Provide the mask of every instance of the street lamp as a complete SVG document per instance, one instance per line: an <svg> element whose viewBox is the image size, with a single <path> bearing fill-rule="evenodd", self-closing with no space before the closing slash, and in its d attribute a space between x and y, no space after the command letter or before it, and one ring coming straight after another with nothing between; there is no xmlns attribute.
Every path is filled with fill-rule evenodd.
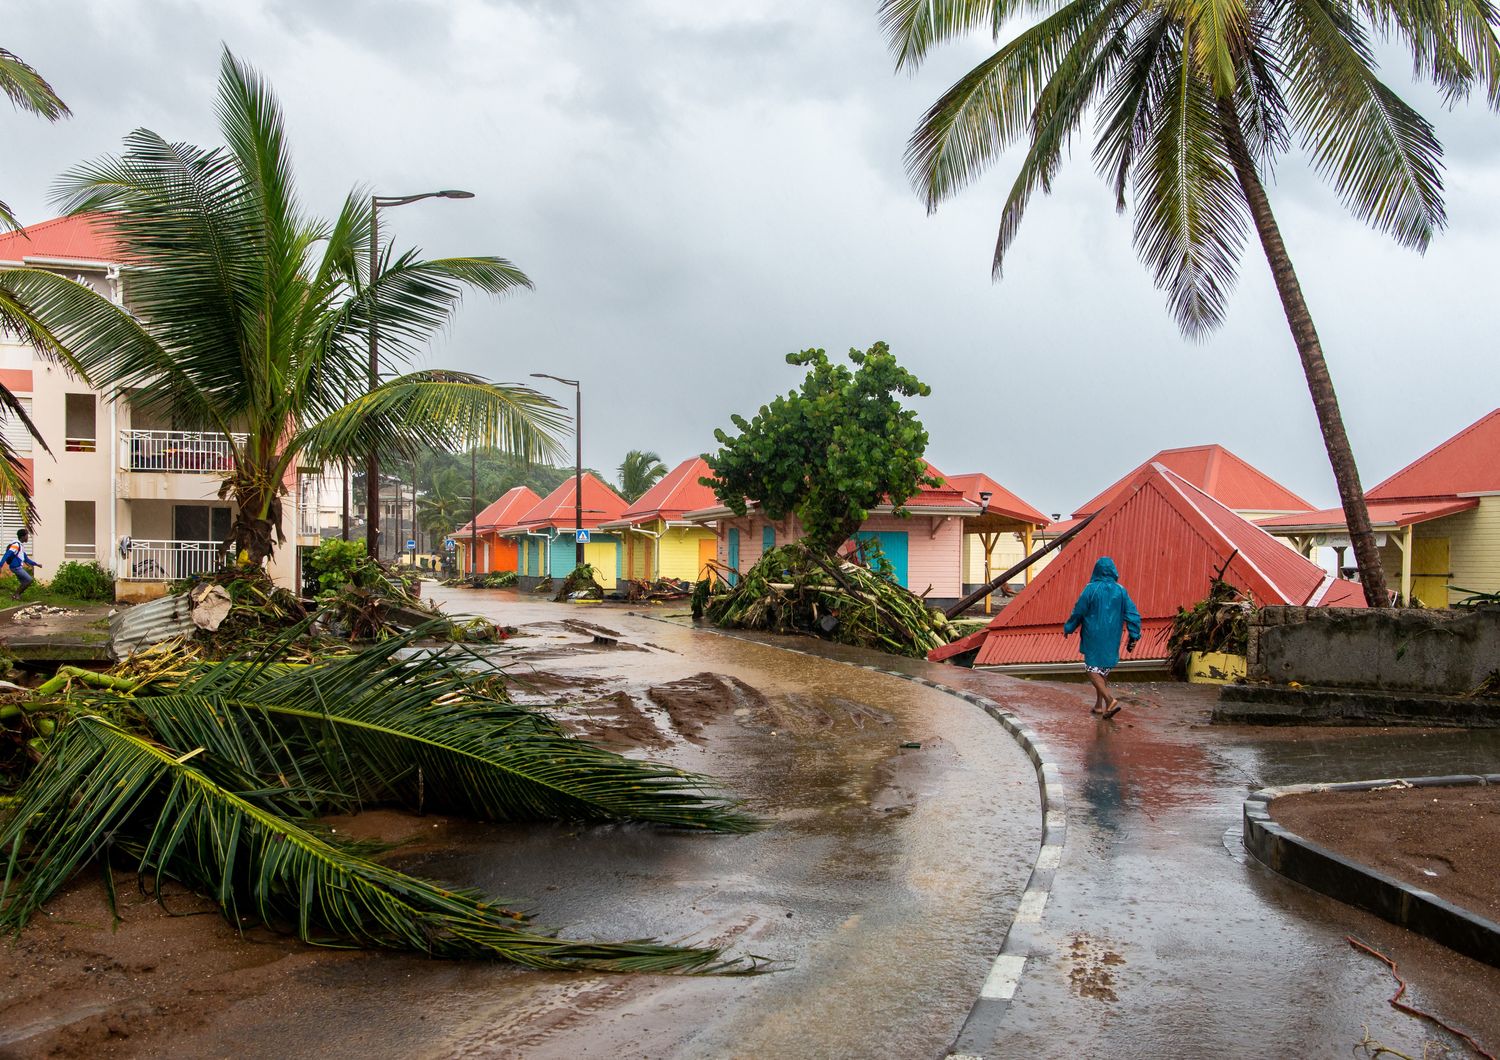
<svg viewBox="0 0 1500 1060"><path fill-rule="evenodd" d="M992 562L992 551L995 540L994 532L990 532L981 536L985 554L984 571L984 582L986 587L991 580ZM989 502L993 495L991 491L979 491L979 496L981 504L981 516L988 515ZM992 595L987 593L985 599L985 614L992 614Z"/></svg>
<svg viewBox="0 0 1500 1060"><path fill-rule="evenodd" d="M545 373L531 373L531 377L550 379L575 388L575 555L577 567L585 563L585 547L576 532L582 529L581 464L581 386L578 380L568 379Z"/></svg>
<svg viewBox="0 0 1500 1060"><path fill-rule="evenodd" d="M369 330L368 388L372 393L379 385L378 340L376 302L374 293L379 271L379 257L378 212L380 208L401 206L429 198L467 199L475 196L470 192L451 189L405 196L371 196L371 227L368 282L371 292ZM379 530L379 455L373 446L367 458L367 520L366 535L367 553L376 559Z"/></svg>

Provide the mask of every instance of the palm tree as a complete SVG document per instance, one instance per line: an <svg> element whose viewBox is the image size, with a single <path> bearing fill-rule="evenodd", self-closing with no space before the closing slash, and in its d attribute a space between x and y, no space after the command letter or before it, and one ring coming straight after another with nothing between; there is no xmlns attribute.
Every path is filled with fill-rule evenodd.
<svg viewBox="0 0 1500 1060"><path fill-rule="evenodd" d="M70 111L45 79L34 69L8 50L0 47L0 89L18 109L30 112L53 122L70 115ZM68 362L64 351L56 350L45 329L22 298L0 281L0 333L7 332L19 336L43 354ZM0 435L0 495L14 498L23 517L29 519L31 483L21 462L6 439ZM16 417L45 451L51 452L19 401L7 387L0 385L0 407L10 416ZM0 231L16 230L21 227L8 205L0 200Z"/></svg>
<svg viewBox="0 0 1500 1060"><path fill-rule="evenodd" d="M658 481L668 473L668 469L661 461L659 454L651 451L632 450L627 453L618 470L621 495L629 501L633 502L643 495Z"/></svg>
<svg viewBox="0 0 1500 1060"><path fill-rule="evenodd" d="M1432 80L1453 103L1479 85L1491 107L1500 106L1500 50L1489 0L1424 5L1410 0L1201 0L1061 0L1027 7L1009 0L884 0L880 13L900 69L916 69L934 45L984 26L996 36L1014 15L1043 14L963 77L929 109L908 144L907 169L930 208L954 194L1023 136L1029 147L1003 209L993 266L997 279L1031 195L1050 190L1066 148L1088 112L1096 113L1094 162L1111 184L1120 211L1134 194L1136 250L1165 290L1182 331L1199 338L1221 322L1251 224L1262 244L1303 366L1370 605L1385 606L1387 594L1356 466L1318 336L1267 198L1262 178L1296 135L1354 215L1420 251L1444 223L1440 146L1431 125L1378 79L1371 44L1375 37L1393 38L1411 51L1417 75Z"/></svg>
<svg viewBox="0 0 1500 1060"><path fill-rule="evenodd" d="M498 821L640 822L699 831L742 832L757 826L734 805L710 793L707 778L605 751L566 734L549 716L512 704L496 689L493 665L479 657L417 650L417 641L440 632L435 623L353 654L288 668L282 661L290 640L307 632L304 625L250 660L188 663L176 643L124 664L111 674L66 670L27 701L0 713L0 742L39 748L39 760L9 755L0 770L0 790L9 790L16 762L27 772L12 796L0 797L0 929L15 932L87 864L132 869L157 889L169 878L214 899L236 929L257 922L319 944L415 950L436 956L498 958L538 968L668 971L754 971L756 961L725 960L716 947L565 941L528 925L524 915L478 893L450 888L388 868L316 822L318 817L383 804Z"/></svg>
<svg viewBox="0 0 1500 1060"><path fill-rule="evenodd" d="M352 192L331 224L309 216L298 203L280 109L269 87L255 72L225 51L216 110L227 147L208 149L172 142L144 128L128 135L124 154L81 166L61 179L59 200L69 211L95 213L107 225L129 267L131 318L101 298L43 274L0 273L0 283L13 283L95 386L129 394L133 407L173 413L223 437L234 453L233 467L220 490L238 506L231 537L243 562L261 565L282 539L282 497L292 472L378 452L406 456L420 446L500 445L531 460L557 452L553 433L564 421L553 402L527 387L495 385L472 375L439 371L410 372L367 391L367 338L372 312L379 321L389 371L394 371L451 318L466 286L496 295L532 286L523 272L499 257L478 256L425 260L383 245L375 282L364 270L372 231L371 200L361 191Z"/></svg>
<svg viewBox="0 0 1500 1060"><path fill-rule="evenodd" d="M417 511L417 521L434 537L451 534L456 528L469 520L474 504L470 496L468 476L455 468L443 468L434 475L427 490L420 500Z"/></svg>

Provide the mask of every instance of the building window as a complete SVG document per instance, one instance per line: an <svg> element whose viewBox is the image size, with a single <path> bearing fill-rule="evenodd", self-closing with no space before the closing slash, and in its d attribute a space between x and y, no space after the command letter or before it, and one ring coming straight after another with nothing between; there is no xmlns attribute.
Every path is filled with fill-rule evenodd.
<svg viewBox="0 0 1500 1060"><path fill-rule="evenodd" d="M97 562L95 507L94 501L70 501L65 501L64 536L64 560L84 562Z"/></svg>
<svg viewBox="0 0 1500 1060"><path fill-rule="evenodd" d="M65 395L65 451L91 453L96 451L97 445L96 422L96 397L92 394L82 394L70 393Z"/></svg>
<svg viewBox="0 0 1500 1060"><path fill-rule="evenodd" d="M30 457L33 451L33 438L22 419L9 409L0 409L0 428L12 452L21 457ZM33 401L30 396L17 396L16 400L29 419L32 413Z"/></svg>

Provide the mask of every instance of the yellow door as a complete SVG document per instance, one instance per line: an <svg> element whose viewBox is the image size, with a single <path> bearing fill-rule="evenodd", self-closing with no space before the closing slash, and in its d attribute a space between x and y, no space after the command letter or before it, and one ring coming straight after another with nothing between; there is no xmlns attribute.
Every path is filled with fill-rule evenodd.
<svg viewBox="0 0 1500 1060"><path fill-rule="evenodd" d="M1412 564L1412 596L1424 606L1430 608L1446 608L1448 604L1448 583L1451 576L1449 538L1417 538L1414 542L1414 554Z"/></svg>
<svg viewBox="0 0 1500 1060"><path fill-rule="evenodd" d="M698 543L698 576L699 580L711 573L710 563L717 559L717 538L701 538Z"/></svg>
<svg viewBox="0 0 1500 1060"><path fill-rule="evenodd" d="M590 541L584 545L584 562L593 567L596 579L605 590L616 588L617 566L617 544L613 542L598 542Z"/></svg>

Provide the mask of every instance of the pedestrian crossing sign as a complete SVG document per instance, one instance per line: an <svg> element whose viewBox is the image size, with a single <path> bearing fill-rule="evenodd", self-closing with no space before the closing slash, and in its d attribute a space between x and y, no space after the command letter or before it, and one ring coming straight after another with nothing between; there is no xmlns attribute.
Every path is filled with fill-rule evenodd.
<svg viewBox="0 0 1500 1060"><path fill-rule="evenodd" d="M590 540L590 531L586 529L578 529L575 533L575 542L581 544L587 544Z"/></svg>

